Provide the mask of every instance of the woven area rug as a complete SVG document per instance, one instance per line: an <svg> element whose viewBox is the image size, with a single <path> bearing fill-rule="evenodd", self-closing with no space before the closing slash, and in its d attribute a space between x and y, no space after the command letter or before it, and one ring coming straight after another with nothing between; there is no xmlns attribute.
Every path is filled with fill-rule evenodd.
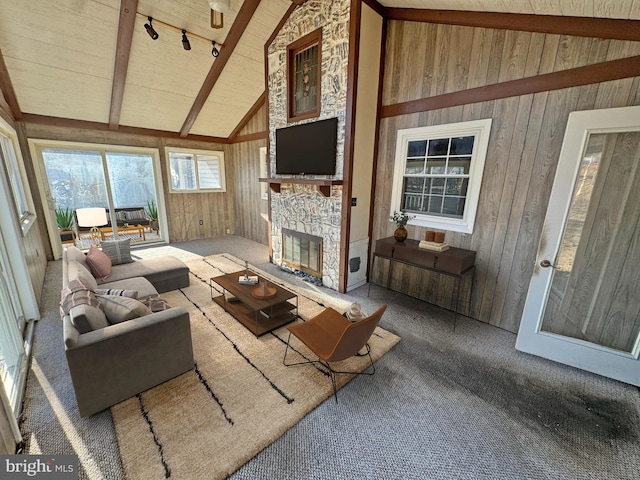
<svg viewBox="0 0 640 480"><path fill-rule="evenodd" d="M228 254L208 256L188 263L191 273L191 285L187 288L161 295L173 306L184 306L190 313L193 345L197 368L111 408L124 469L129 480L160 478L225 478L270 444L333 393L330 378L322 368L309 365L286 367L282 363L288 332L285 326L258 338L211 300L209 278L244 269L244 262ZM299 295L299 314L302 319L309 319L330 305L342 312L348 305L298 289L255 268L250 269ZM401 338L378 327L369 341L374 362L392 348ZM335 366L342 370L364 370L368 364L368 357L354 357ZM291 343L296 349L290 361L301 361L314 356L294 338ZM351 379L351 375L337 375L338 387L342 386ZM214 296L222 293L220 287L214 286Z"/></svg>

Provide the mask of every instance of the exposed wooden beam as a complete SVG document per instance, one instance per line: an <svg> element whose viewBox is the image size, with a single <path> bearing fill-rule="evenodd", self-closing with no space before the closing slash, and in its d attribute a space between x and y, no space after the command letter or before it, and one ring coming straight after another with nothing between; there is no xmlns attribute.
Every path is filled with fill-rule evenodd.
<svg viewBox="0 0 640 480"><path fill-rule="evenodd" d="M233 144L251 141L267 139L268 137L268 131L260 131L262 132L257 132L249 134L236 136L234 139L229 138L228 143Z"/></svg>
<svg viewBox="0 0 640 480"><path fill-rule="evenodd" d="M512 30L612 39L640 41L640 21L636 20L611 19L587 17L522 14L463 11L396 8L384 8L384 15L386 19L457 25L465 26Z"/></svg>
<svg viewBox="0 0 640 480"><path fill-rule="evenodd" d="M245 0L241 7L231 28L224 42L224 47L220 49L220 54L215 60L190 110L180 131L181 136L187 136L195 121L233 52L258 6L261 0Z"/></svg>
<svg viewBox="0 0 640 480"><path fill-rule="evenodd" d="M0 94L0 110L4 111L10 118L16 120L11 112L11 109L9 105L4 97L4 96L1 91Z"/></svg>
<svg viewBox="0 0 640 480"><path fill-rule="evenodd" d="M12 116L14 120L22 120L22 114L10 77L1 49L0 50L0 93L4 98L5 102L3 103L10 109L6 112Z"/></svg>
<svg viewBox="0 0 640 480"><path fill-rule="evenodd" d="M384 17L384 13L385 7L382 5L376 0L363 0L363 3L367 4L372 9L381 16Z"/></svg>
<svg viewBox="0 0 640 480"><path fill-rule="evenodd" d="M177 132L159 130L125 126L119 126L114 130L110 128L109 124L49 116L30 114L24 113L22 119L25 123L29 123L62 127L103 131L110 131L118 133L141 135L156 137L185 139L190 140L222 144L229 144L228 139L220 137L214 137L199 135L190 135L183 137Z"/></svg>
<svg viewBox="0 0 640 480"><path fill-rule="evenodd" d="M112 86L112 90L109 120L109 126L112 130L118 128L122 106L123 97L127 73L137 9L138 0L121 0L116 53Z"/></svg>
<svg viewBox="0 0 640 480"><path fill-rule="evenodd" d="M421 99L390 105L382 107L381 116L382 118L427 111L511 97L586 85L621 79L640 76L640 55L626 58L589 65L541 75L519 79Z"/></svg>
<svg viewBox="0 0 640 480"><path fill-rule="evenodd" d="M228 137L230 142L234 143L235 139L242 130L248 123L262 106L264 106L266 99L266 90L260 96Z"/></svg>

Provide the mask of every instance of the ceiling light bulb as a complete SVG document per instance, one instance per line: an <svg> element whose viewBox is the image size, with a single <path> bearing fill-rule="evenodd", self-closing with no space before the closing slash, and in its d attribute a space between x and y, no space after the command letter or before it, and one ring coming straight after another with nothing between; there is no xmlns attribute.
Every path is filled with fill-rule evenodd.
<svg viewBox="0 0 640 480"><path fill-rule="evenodd" d="M148 19L149 23L144 25L145 28L150 37L154 40L158 40L159 35L155 30L152 25L152 17L149 16Z"/></svg>
<svg viewBox="0 0 640 480"><path fill-rule="evenodd" d="M213 28L218 29L223 28L224 24L223 17L224 19L224 14L220 12L216 11L212 9L210 12L211 28Z"/></svg>
<svg viewBox="0 0 640 480"><path fill-rule="evenodd" d="M214 41L212 41L213 48L212 49L212 53L213 57L218 57L219 53L220 53L218 49L217 47L216 49L216 42Z"/></svg>
<svg viewBox="0 0 640 480"><path fill-rule="evenodd" d="M186 35L187 32L183 28L182 33L182 42L184 50L190 50L191 48L190 43Z"/></svg>

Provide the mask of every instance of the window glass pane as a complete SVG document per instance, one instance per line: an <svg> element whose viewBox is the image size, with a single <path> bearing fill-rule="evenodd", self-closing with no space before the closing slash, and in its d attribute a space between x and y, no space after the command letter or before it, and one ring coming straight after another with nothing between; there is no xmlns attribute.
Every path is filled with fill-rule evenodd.
<svg viewBox="0 0 640 480"><path fill-rule="evenodd" d="M196 183L195 160L193 154L186 153L170 152L169 155L170 169L171 183L172 189L196 189Z"/></svg>
<svg viewBox="0 0 640 480"><path fill-rule="evenodd" d="M428 154L430 156L438 156L447 155L448 151L449 141L448 137L443 139L434 139L429 141L429 145Z"/></svg>
<svg viewBox="0 0 640 480"><path fill-rule="evenodd" d="M144 208L152 199L157 206L155 189L153 159L150 155L118 153L106 153L109 176L113 198L115 208L140 207Z"/></svg>
<svg viewBox="0 0 640 480"><path fill-rule="evenodd" d="M446 158L434 158L436 159L429 158L427 161L426 174L432 174L440 175L445 173L446 169Z"/></svg>
<svg viewBox="0 0 640 480"><path fill-rule="evenodd" d="M462 179L448 178L446 181L446 186L445 191L446 195L451 196L466 196L466 192L468 183L468 179Z"/></svg>
<svg viewBox="0 0 640 480"><path fill-rule="evenodd" d="M411 177L409 178L405 178L403 200L403 204L402 208L408 210L421 210L422 198L424 189L425 181L429 181L428 179Z"/></svg>
<svg viewBox="0 0 640 480"><path fill-rule="evenodd" d="M425 139L420 141L412 141L408 143L408 148L407 157L417 157L421 156L424 157L426 153L426 148L427 142Z"/></svg>
<svg viewBox="0 0 640 480"><path fill-rule="evenodd" d="M452 138L451 141L450 155L468 155L472 154L475 137L473 136L468 136L466 137L462 137Z"/></svg>
<svg viewBox="0 0 640 480"><path fill-rule="evenodd" d="M424 168L425 162L423 157L419 159L407 159L405 170L405 174L420 174L424 173Z"/></svg>
<svg viewBox="0 0 640 480"><path fill-rule="evenodd" d="M437 194L441 195L444 194L445 179L443 178L433 178L431 184L431 193L433 194Z"/></svg>
<svg viewBox="0 0 640 480"><path fill-rule="evenodd" d="M442 213L444 214L461 217L463 216L464 210L465 198L455 197L445 197L444 199Z"/></svg>
<svg viewBox="0 0 640 480"><path fill-rule="evenodd" d="M12 191L16 206L18 217L20 219L24 218L28 213L28 205L22 178L20 172L19 167L13 145L10 139L2 134L0 134L0 143L2 154L6 167L8 173Z"/></svg>
<svg viewBox="0 0 640 480"><path fill-rule="evenodd" d="M210 155L197 155L198 167L198 171L199 189L216 189L221 188L220 165L219 157Z"/></svg>
<svg viewBox="0 0 640 480"><path fill-rule="evenodd" d="M468 175L470 171L471 157L461 157L459 158L450 158L448 163L447 170L447 174L454 175Z"/></svg>
<svg viewBox="0 0 640 480"><path fill-rule="evenodd" d="M428 198L428 202L423 210L427 212L432 213L438 214L441 212L443 196L430 196L426 198Z"/></svg>
<svg viewBox="0 0 640 480"><path fill-rule="evenodd" d="M101 152L80 151L57 149L43 149L42 153L51 193L55 201L56 208L64 209L68 207L72 210L79 208L101 207L108 208L108 203L105 178L103 171Z"/></svg>

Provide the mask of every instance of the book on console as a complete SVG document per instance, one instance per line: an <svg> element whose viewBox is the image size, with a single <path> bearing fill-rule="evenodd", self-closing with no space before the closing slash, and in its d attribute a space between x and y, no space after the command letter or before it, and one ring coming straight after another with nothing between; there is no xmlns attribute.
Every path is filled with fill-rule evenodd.
<svg viewBox="0 0 640 480"><path fill-rule="evenodd" d="M238 282L239 284L248 285L257 285L258 281L258 276L251 276L245 277L245 275L240 275L239 278Z"/></svg>
<svg viewBox="0 0 640 480"><path fill-rule="evenodd" d="M425 249L433 251L441 252L445 251L449 249L449 245L445 243L438 243L424 240L419 242L419 248Z"/></svg>

